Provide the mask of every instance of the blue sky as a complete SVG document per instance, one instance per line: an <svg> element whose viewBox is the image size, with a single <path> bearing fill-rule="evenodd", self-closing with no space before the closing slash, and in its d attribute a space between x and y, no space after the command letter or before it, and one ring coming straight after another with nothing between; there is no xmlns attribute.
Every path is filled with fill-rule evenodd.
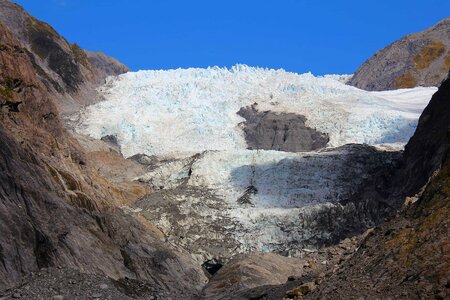
<svg viewBox="0 0 450 300"><path fill-rule="evenodd" d="M356 68L376 51L406 34L422 30L447 17L450 12L450 0L409 1L401 0L380 1L348 0L336 1L303 0L129 0L16 0L36 17L50 24L70 41L90 50L99 50L117 58L134 70L145 69L165 69L183 67L231 66L237 63L273 68L280 68L299 73L310 71L315 74L340 73L352 73Z"/></svg>

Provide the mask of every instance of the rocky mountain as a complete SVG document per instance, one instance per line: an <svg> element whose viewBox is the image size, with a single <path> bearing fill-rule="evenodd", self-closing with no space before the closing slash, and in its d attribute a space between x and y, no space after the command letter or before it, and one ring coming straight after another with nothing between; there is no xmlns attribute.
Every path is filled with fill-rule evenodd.
<svg viewBox="0 0 450 300"><path fill-rule="evenodd" d="M48 24L36 19L18 5L8 0L0 0L0 21L19 41L25 52L29 57L38 77L51 92L59 94L58 101L54 101L57 107L62 113L78 111L81 106L92 103L96 97L94 89L98 84L103 83L106 76L122 74L128 71L127 67L114 59L100 53L82 50L76 43L71 44Z"/></svg>
<svg viewBox="0 0 450 300"><path fill-rule="evenodd" d="M352 78L348 82L348 84L359 88L372 91L389 90L403 88L410 88L418 86L439 86L442 81L446 78L450 65L450 18L446 18L435 25L421 32L408 35L401 39L380 50L359 67Z"/></svg>
<svg viewBox="0 0 450 300"><path fill-rule="evenodd" d="M25 42L21 23L13 32L4 23L15 21L14 15L2 13L0 27L0 141L0 291L18 285L31 273L36 274L43 268L54 267L78 269L84 273L99 274L117 279L126 277L143 280L156 289L166 293L171 292L190 297L198 292L207 279L202 270L189 256L178 253L166 244L153 226L146 221L141 222L122 211L119 207L135 200L147 192L147 188L135 182L122 178L116 180L102 176L110 158L111 171L116 166L131 166L117 152L103 151L96 148L94 155L88 148L84 148L64 130L57 107L58 101L100 78L93 77L86 83L84 69L66 55L75 55L67 49L68 45L62 38L50 43L47 37L59 37L50 28L38 22L39 29L46 30L42 51L47 57L46 66L30 50L33 44ZM2 10L11 9L20 13L19 19L27 24L29 15L15 5L2 0ZM65 58L52 64L54 54Z"/></svg>

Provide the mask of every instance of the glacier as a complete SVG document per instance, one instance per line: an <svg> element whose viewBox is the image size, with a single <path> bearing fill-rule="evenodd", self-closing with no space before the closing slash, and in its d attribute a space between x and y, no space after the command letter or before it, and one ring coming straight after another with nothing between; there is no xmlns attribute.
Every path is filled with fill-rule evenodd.
<svg viewBox="0 0 450 300"><path fill-rule="evenodd" d="M87 107L69 119L70 126L78 133L99 139L106 135L116 135L125 157L141 154L157 158L157 164L147 167L148 172L136 179L150 186L154 191L126 210L142 214L162 230L168 242L191 255L200 262L215 258L226 259L237 253L256 251L268 251L300 256L302 247L312 248L343 238L342 232L356 232L375 225L385 214L385 205L372 199L359 199L359 193L381 169L395 168L400 153L393 151L403 147L415 130L419 116L437 89L420 87L390 91L370 92L344 85L351 75L330 75L316 77L310 73L299 74L278 70L237 65L229 69L216 67L131 72L115 77L109 77L99 91L103 101ZM242 124L246 120L237 114L240 109L249 106L256 107L258 111L299 114L306 117L306 125L328 135L327 149L311 152L295 153L270 150L248 150Z"/></svg>
<svg viewBox="0 0 450 300"><path fill-rule="evenodd" d="M237 65L229 69L216 67L132 72L115 77L109 77L105 85L99 89L104 101L89 106L72 119L76 132L98 138L107 135L116 135L126 156L142 153L159 156L182 157L208 150L228 150L247 149L240 123L245 120L236 114L239 109L256 103L259 111L266 111L296 113L307 117L307 125L329 135L330 139L328 146L335 147L350 143L366 143L371 145L389 143L406 143L414 131L420 114L437 88L419 88L382 92L368 92L346 85L336 76L315 77L311 73L299 74L278 70Z"/></svg>

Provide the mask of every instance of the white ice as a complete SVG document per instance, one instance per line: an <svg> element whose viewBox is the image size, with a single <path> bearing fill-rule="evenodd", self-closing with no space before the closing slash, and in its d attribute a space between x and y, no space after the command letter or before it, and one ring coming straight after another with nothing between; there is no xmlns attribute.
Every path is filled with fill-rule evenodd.
<svg viewBox="0 0 450 300"><path fill-rule="evenodd" d="M259 110L269 110L277 112L291 112L307 116L307 125L330 135L329 147L353 143L381 144L386 143L405 143L414 132L419 115L437 88L420 88L383 92L367 92L341 83L347 77L332 76L316 77L309 73L299 74L284 71L236 65L230 69L215 67L204 69L195 68L171 70L130 72L116 77L110 77L100 91L105 101L90 106L81 112L76 125L76 131L98 138L108 134L116 134L126 157L138 153L162 156L183 156L208 150L237 150L247 148L241 128L237 125L245 120L235 113L242 107L256 103Z"/></svg>

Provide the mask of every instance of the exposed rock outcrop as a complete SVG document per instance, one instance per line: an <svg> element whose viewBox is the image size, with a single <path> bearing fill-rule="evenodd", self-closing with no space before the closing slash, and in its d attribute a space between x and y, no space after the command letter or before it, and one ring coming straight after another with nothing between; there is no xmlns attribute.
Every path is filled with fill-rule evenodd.
<svg viewBox="0 0 450 300"><path fill-rule="evenodd" d="M450 80L448 79L442 83L439 90L435 93L419 119L418 126L413 136L405 147L404 158L404 166L397 177L400 182L394 184L399 187L402 195L412 196L420 190L428 181L435 171L439 169L448 148L449 131L450 121Z"/></svg>
<svg viewBox="0 0 450 300"><path fill-rule="evenodd" d="M292 113L277 113L268 111L260 112L253 106L242 108L236 113L247 120L242 124L248 149L255 149L274 150L291 152L310 151L317 150L326 146L329 140L327 135L305 125L306 117Z"/></svg>
<svg viewBox="0 0 450 300"><path fill-rule="evenodd" d="M376 52L373 56L360 66L348 83L348 84L362 89L375 91L396 89L401 88L410 88L418 86L439 86L442 81L446 78L450 65L450 18L446 18L430 28L421 32L412 34L405 37Z"/></svg>
<svg viewBox="0 0 450 300"><path fill-rule="evenodd" d="M238 255L234 258L216 274L212 277L203 290L202 299L240 300L257 299L299 299L311 292L323 283L337 269L337 265L341 264L351 257L363 239L372 231L368 229L367 233L342 240L339 244L329 247L322 248L318 251L307 249L303 249L302 257L296 258L285 257L273 254L252 253L247 255Z"/></svg>
<svg viewBox="0 0 450 300"><path fill-rule="evenodd" d="M204 290L202 296L203 299L238 299L237 295L242 292L259 286L270 285L278 285L286 282L290 276L294 278L299 277L304 273L304 269L309 269L309 262L305 259L285 257L279 255L268 253L252 253L247 255L237 255L224 267L216 274L212 278Z"/></svg>

